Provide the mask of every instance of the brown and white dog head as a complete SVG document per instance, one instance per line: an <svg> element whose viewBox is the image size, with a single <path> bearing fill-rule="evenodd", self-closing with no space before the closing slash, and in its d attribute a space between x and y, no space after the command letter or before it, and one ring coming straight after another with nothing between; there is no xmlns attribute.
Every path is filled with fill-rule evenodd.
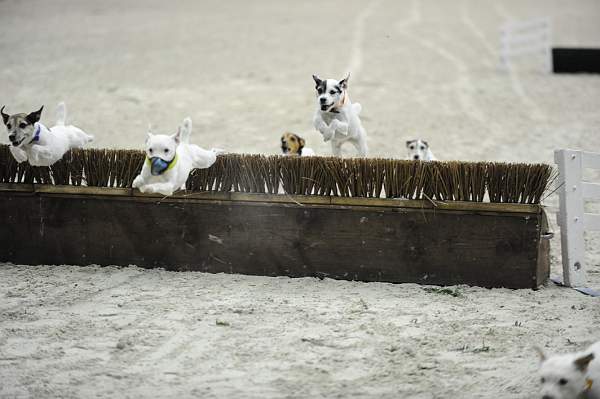
<svg viewBox="0 0 600 399"><path fill-rule="evenodd" d="M22 113L11 115L4 113L4 105L0 110L3 120L8 132L8 137L13 146L18 147L29 142L34 138L35 130L35 123L40 120L43 106L38 110L28 114Z"/></svg>
<svg viewBox="0 0 600 399"><path fill-rule="evenodd" d="M284 155L302 155L302 151L305 145L305 140L299 136L293 133L287 132L282 135L281 140L281 148Z"/></svg>

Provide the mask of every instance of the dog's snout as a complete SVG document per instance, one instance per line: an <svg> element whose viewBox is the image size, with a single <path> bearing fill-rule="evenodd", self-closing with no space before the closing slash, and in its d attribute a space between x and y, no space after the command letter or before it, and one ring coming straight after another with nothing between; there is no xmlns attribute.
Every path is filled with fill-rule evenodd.
<svg viewBox="0 0 600 399"><path fill-rule="evenodd" d="M10 141L15 141L16 139L16 135L12 134L8 136Z"/></svg>
<svg viewBox="0 0 600 399"><path fill-rule="evenodd" d="M321 97L320 99L320 103L323 104L324 104L328 101L327 100L325 97Z"/></svg>
<svg viewBox="0 0 600 399"><path fill-rule="evenodd" d="M419 155L414 155L413 159L414 157L414 160L419 160L420 156L419 158Z"/></svg>

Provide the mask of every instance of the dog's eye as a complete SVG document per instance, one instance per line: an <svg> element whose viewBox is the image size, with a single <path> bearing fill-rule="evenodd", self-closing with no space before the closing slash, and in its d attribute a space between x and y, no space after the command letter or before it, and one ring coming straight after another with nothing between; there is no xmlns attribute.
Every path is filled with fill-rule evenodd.
<svg viewBox="0 0 600 399"><path fill-rule="evenodd" d="M25 123L20 123L19 126L19 128L23 129L28 125Z"/></svg>
<svg viewBox="0 0 600 399"><path fill-rule="evenodd" d="M425 150L425 146L420 146L421 151L422 150Z"/></svg>
<svg viewBox="0 0 600 399"><path fill-rule="evenodd" d="M169 149L165 149L164 152L167 153L169 152Z"/></svg>
<svg viewBox="0 0 600 399"><path fill-rule="evenodd" d="M6 125L8 129L11 129L12 127L10 123Z"/></svg>
<svg viewBox="0 0 600 399"><path fill-rule="evenodd" d="M290 138L291 141L294 142L296 141L295 137Z"/></svg>
<svg viewBox="0 0 600 399"><path fill-rule="evenodd" d="M414 145L410 145L409 148L410 150L414 150L415 148L415 146Z"/></svg>
<svg viewBox="0 0 600 399"><path fill-rule="evenodd" d="M336 94L335 93L334 89L333 91L332 89L329 93L332 95Z"/></svg>
<svg viewBox="0 0 600 399"><path fill-rule="evenodd" d="M559 384L564 386L565 385L568 383L568 380L564 378L562 378L559 380Z"/></svg>
<svg viewBox="0 0 600 399"><path fill-rule="evenodd" d="M152 153L153 151L152 147L151 149L150 147L149 152Z"/></svg>

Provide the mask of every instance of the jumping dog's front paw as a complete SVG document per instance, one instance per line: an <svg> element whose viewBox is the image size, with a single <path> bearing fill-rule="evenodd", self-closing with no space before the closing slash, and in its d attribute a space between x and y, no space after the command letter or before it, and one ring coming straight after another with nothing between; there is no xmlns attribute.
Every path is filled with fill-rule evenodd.
<svg viewBox="0 0 600 399"><path fill-rule="evenodd" d="M323 129L321 132L323 136L324 142L326 142L330 140L334 137L335 131L334 129L328 128L327 129Z"/></svg>
<svg viewBox="0 0 600 399"><path fill-rule="evenodd" d="M336 132L336 131L342 134L347 135L348 131L348 126L346 123L342 123L336 119L332 120L332 121L330 125L330 129Z"/></svg>
<svg viewBox="0 0 600 399"><path fill-rule="evenodd" d="M10 147L9 147L12 154L15 159L18 163L26 162L28 158L26 152L25 152L19 148L17 148L13 146L12 146Z"/></svg>
<svg viewBox="0 0 600 399"><path fill-rule="evenodd" d="M132 183L132 188L137 188L139 189L142 185L143 187L143 179L141 176L137 176Z"/></svg>

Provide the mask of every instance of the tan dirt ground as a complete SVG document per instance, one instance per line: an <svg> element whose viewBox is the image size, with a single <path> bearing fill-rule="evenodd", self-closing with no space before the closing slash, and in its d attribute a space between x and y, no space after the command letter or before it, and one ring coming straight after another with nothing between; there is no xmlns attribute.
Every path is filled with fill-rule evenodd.
<svg viewBox="0 0 600 399"><path fill-rule="evenodd" d="M428 140L439 159L552 162L554 149L568 147L600 152L600 76L541 74L541 59L527 58L509 73L498 70L499 27L507 18L553 17L553 43L558 46L597 46L600 41L600 5L596 0L561 1L557 0L359 1L144 1L0 0L0 62L1 100L11 113L48 107L42 121L51 124L53 104L66 100L71 121L97 136L96 147L141 148L148 122L161 132L172 132L187 114L194 119L193 141L205 147L220 147L236 152L277 153L280 134L287 129L301 134L320 155L331 152L310 125L314 106L312 73L337 78L351 70L350 92L353 100L361 103L372 156L403 157L405 140L419 136ZM185 273L113 267L23 266L4 264L0 266L0 397L261 397L529 398L535 394L537 358L531 347L538 344L550 352L578 350L600 338L600 300L550 285L537 291L455 287L456 296L424 291L423 286ZM587 235L588 286L600 290L600 234ZM552 274L560 274L560 240L552 240ZM557 199L552 196L545 200L554 230Z"/></svg>

